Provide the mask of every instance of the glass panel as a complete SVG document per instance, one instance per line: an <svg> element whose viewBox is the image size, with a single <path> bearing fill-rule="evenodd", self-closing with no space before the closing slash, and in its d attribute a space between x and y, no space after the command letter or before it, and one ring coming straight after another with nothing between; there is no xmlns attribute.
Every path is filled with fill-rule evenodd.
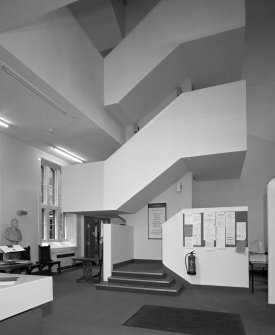
<svg viewBox="0 0 275 335"><path fill-rule="evenodd" d="M45 201L44 192L44 166L41 165L41 202L43 205Z"/></svg>
<svg viewBox="0 0 275 335"><path fill-rule="evenodd" d="M41 209L41 236L42 240L43 240L47 239L45 237L45 209Z"/></svg>
<svg viewBox="0 0 275 335"><path fill-rule="evenodd" d="M55 201L56 197L56 189L50 186L48 189L48 193L49 199L48 197L49 201L49 205L56 205Z"/></svg>
<svg viewBox="0 0 275 335"><path fill-rule="evenodd" d="M55 187L55 170L51 168L49 168L48 182L50 186Z"/></svg>
<svg viewBox="0 0 275 335"><path fill-rule="evenodd" d="M55 223L56 219L56 211L54 210L49 210L49 239L56 239L56 227Z"/></svg>
<svg viewBox="0 0 275 335"><path fill-rule="evenodd" d="M54 169L50 168L48 170L48 187L49 185L48 192L48 197L49 205L56 205L56 189L55 191L56 183L56 174Z"/></svg>
<svg viewBox="0 0 275 335"><path fill-rule="evenodd" d="M59 216L59 239L61 239L61 240L66 238L66 228L65 221L62 215L62 213L60 213Z"/></svg>

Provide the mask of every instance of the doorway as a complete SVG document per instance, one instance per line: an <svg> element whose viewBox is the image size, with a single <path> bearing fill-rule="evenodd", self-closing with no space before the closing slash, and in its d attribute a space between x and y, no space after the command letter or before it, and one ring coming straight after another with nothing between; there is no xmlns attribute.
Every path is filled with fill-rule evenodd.
<svg viewBox="0 0 275 335"><path fill-rule="evenodd" d="M110 219L94 217L85 216L84 219L84 257L91 258L100 258L101 254L100 240L102 235L101 228L103 223L110 223Z"/></svg>

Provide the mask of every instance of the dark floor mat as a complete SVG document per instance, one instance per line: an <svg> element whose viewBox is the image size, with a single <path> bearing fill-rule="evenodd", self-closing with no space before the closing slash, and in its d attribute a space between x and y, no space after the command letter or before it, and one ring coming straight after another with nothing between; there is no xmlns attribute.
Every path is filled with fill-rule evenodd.
<svg viewBox="0 0 275 335"><path fill-rule="evenodd" d="M238 314L208 311L204 310L198 310L148 305L144 305L129 319L123 325L127 326L152 329L157 330L175 332L193 335L245 335L246 333L241 319Z"/></svg>

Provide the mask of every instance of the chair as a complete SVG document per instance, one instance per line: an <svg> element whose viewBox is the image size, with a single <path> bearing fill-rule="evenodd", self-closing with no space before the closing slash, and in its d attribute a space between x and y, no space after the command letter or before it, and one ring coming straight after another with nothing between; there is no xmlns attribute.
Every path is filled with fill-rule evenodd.
<svg viewBox="0 0 275 335"><path fill-rule="evenodd" d="M46 266L48 269L49 275L53 274L52 273L52 267L55 265L57 265L57 270L60 275L61 269L60 264L62 263L59 261L55 261L51 259L51 249L50 245L47 246L39 246L39 257L40 271L42 271Z"/></svg>
<svg viewBox="0 0 275 335"><path fill-rule="evenodd" d="M31 267L31 271L36 268L38 268L40 274L40 272L46 267L47 267L49 276L50 275L52 275L52 267L55 265L57 265L57 270L60 275L61 269L61 265L60 267L61 262L59 261L55 261L51 259L51 250L50 245L46 246L39 246L41 245L38 246L39 250L39 261Z"/></svg>

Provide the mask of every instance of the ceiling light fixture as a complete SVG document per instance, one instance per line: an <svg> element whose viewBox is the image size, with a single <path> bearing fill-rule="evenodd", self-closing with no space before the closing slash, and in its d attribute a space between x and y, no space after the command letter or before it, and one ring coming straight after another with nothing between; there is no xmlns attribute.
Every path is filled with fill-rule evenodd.
<svg viewBox="0 0 275 335"><path fill-rule="evenodd" d="M59 106L43 93L33 86L22 77L20 76L11 69L5 65L4 64L0 64L2 65L0 66L3 71L13 78L18 82L27 88L34 93L59 112L64 116L68 115L67 114L67 113L64 109Z"/></svg>
<svg viewBox="0 0 275 335"><path fill-rule="evenodd" d="M62 148L58 147L53 147L53 150L66 157L70 159L79 163L83 163L84 161L84 160L73 154L67 151Z"/></svg>
<svg viewBox="0 0 275 335"><path fill-rule="evenodd" d="M9 126L9 124L1 119L0 120L0 126L8 128Z"/></svg>

